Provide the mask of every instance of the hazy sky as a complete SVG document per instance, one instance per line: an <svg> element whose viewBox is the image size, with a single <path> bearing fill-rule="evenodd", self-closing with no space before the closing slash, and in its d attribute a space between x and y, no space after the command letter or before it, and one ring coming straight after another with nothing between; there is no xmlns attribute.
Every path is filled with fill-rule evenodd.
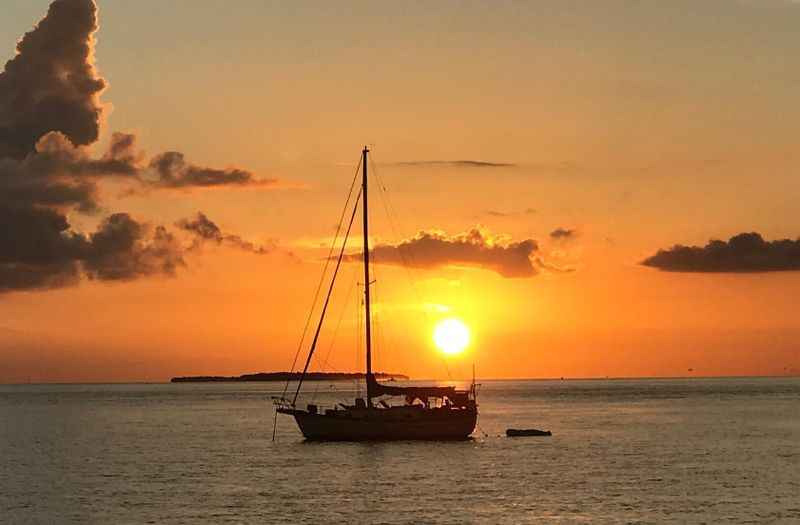
<svg viewBox="0 0 800 525"><path fill-rule="evenodd" d="M161 224L176 236L183 262L174 272L140 272L122 279L105 278L109 260L78 255L79 282L0 291L0 381L161 380L177 375L281 370L290 366L336 222L363 145L368 143L395 216L390 222L377 189L372 200L374 243L394 245L433 230L444 248L465 247L466 253L435 254L428 270L377 265L377 369L425 377L467 377L474 361L483 377L780 374L800 371L796 295L800 281L800 255L781 256L776 268L771 244L746 253L732 242L725 272L703 264L716 255L699 252L677 272L674 258L649 268L640 262L676 244L701 246L745 232L759 232L766 240L799 238L800 104L800 3L787 1L318 2L97 0L99 23L94 54L97 72L109 85L98 97L104 107L98 142L88 142L87 158L107 158L113 131L136 134L137 154L129 160L150 177L157 168L147 162L162 152L180 151L191 166L214 168L213 177L246 171L256 183L208 185L159 182L132 189L118 177L98 177L95 213L58 205L71 229L95 255L100 241L91 236L110 214L124 212L152 229ZM351 370L362 364L357 349L357 296L358 264L347 263L320 348L326 354L340 319L327 370ZM6 0L0 20L0 49L9 61L20 38L48 13L49 0ZM444 359L431 342L431 328L439 319L453 316L471 326L473 341L465 353ZM201 242L178 222L202 210L225 236ZM522 256L536 275L507 277L506 259L527 239L538 247ZM3 133L17 110L9 95L0 105L0 140ZM460 235L475 228L482 232L480 242ZM469 259L477 243L483 260ZM508 166L472 165L464 159ZM571 235L550 236L559 227Z"/></svg>

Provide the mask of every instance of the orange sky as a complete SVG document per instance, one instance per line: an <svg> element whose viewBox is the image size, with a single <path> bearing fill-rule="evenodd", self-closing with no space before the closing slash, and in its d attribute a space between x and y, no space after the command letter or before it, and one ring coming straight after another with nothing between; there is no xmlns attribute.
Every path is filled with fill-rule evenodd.
<svg viewBox="0 0 800 525"><path fill-rule="evenodd" d="M146 4L98 0L100 23L95 54L98 73L110 86L99 96L106 108L98 139L86 153L100 159L116 131L135 132L145 160L170 149L183 152L191 165L247 169L259 179L277 179L269 186L147 189L126 195L124 179L99 179L98 214L64 211L74 232L92 233L109 213L124 212L149 225L166 225L186 245L191 241L175 224L201 210L226 233L271 250L262 256L225 242L188 250L174 276L153 275L117 282L83 279L78 285L0 293L0 382L49 381L162 381L174 375L227 374L289 369L327 249L363 144L368 144L397 218L393 229L376 188L372 196L373 242L396 244L424 230L456 235L478 226L501 246L533 238L540 246L535 256L549 265L534 276L513 278L458 262L426 270L376 265L376 368L423 378L469 377L473 361L482 377L584 377L783 374L800 371L795 291L800 283L800 272L702 273L660 271L638 263L674 244L697 245L755 230L767 240L798 237L800 105L795 102L800 73L792 64L800 49L800 5L787 1L733 1L587 4L582 2L402 5L349 2L336 9L308 2L283 7L242 0L221 13L217 2ZM345 263L319 349L325 355L341 318L327 370L353 370L358 366L356 292L346 295L361 267ZM50 1L12 0L0 24L0 47L11 60L17 40L46 14ZM444 317L460 317L472 330L472 343L463 354L445 357L431 343L432 324ZM470 160L514 165L493 167L408 162ZM550 238L558 227L577 232L566 241Z"/></svg>

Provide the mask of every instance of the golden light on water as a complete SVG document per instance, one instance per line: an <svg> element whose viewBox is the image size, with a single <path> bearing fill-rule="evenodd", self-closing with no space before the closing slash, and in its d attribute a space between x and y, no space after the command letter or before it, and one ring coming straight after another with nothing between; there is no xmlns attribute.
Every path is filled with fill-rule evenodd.
<svg viewBox="0 0 800 525"><path fill-rule="evenodd" d="M450 318L441 321L435 326L433 334L433 339L437 347L445 353L451 355L460 353L468 346L470 338L469 328L461 321L457 319Z"/></svg>

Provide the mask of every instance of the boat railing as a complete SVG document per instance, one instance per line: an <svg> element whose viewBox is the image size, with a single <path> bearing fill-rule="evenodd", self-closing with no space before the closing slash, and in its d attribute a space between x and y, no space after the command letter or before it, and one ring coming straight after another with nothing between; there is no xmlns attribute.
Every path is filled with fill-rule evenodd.
<svg viewBox="0 0 800 525"><path fill-rule="evenodd" d="M283 397L272 396L273 405L274 405L276 409L290 409L294 408L293 403L289 400Z"/></svg>
<svg viewBox="0 0 800 525"><path fill-rule="evenodd" d="M273 404L275 408L284 410L305 409L309 411L315 410L318 413L323 414L329 411L343 410L345 407L341 404L329 404L309 403L305 405L300 405L299 407L286 398L278 397L272 397Z"/></svg>
<svg viewBox="0 0 800 525"><path fill-rule="evenodd" d="M285 410L306 410L313 413L323 414L333 411L347 410L355 407L346 405L342 403L324 404L315 402L295 404L290 400L283 397L274 396L271 398L276 409ZM461 406L457 401L454 406L451 399L451 403L445 403L444 398L434 397L430 397L426 406L429 408L442 408L457 407ZM461 391L456 392L471 400L476 401L477 389L473 389ZM392 408L400 406L417 406L415 405L390 405L380 401L377 403L384 408Z"/></svg>

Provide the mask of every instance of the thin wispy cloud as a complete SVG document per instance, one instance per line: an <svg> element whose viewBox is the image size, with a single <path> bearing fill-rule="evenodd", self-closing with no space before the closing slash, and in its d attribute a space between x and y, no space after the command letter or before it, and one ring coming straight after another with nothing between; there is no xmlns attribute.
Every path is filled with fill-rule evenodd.
<svg viewBox="0 0 800 525"><path fill-rule="evenodd" d="M204 243L212 243L218 245L222 245L259 255L263 255L271 252L274 246L259 246L243 239L238 235L225 233L211 220L203 212L198 212L194 217L177 221L175 226L195 236L191 248L194 249L200 248Z"/></svg>
<svg viewBox="0 0 800 525"><path fill-rule="evenodd" d="M503 218L518 217L528 215L533 215L537 213L536 209L532 208L526 208L525 210L519 211L508 211L490 210L486 210L485 214L490 217Z"/></svg>
<svg viewBox="0 0 800 525"><path fill-rule="evenodd" d="M549 235L552 240L557 241L565 241L574 239L578 234L577 230L572 228L565 228L559 227L552 231L551 231Z"/></svg>
<svg viewBox="0 0 800 525"><path fill-rule="evenodd" d="M416 161L403 161L390 163L387 165L402 167L438 167L445 168L449 167L474 168L513 168L518 166L514 163L485 161L479 160L420 160Z"/></svg>
<svg viewBox="0 0 800 525"><path fill-rule="evenodd" d="M461 168L478 170L485 169L501 169L512 170L516 173L523 175L575 175L583 172L580 166L571 161L541 162L530 162L526 163L502 161L470 160L411 160L409 161L399 161L380 164L386 166L412 169L416 168L447 169Z"/></svg>

